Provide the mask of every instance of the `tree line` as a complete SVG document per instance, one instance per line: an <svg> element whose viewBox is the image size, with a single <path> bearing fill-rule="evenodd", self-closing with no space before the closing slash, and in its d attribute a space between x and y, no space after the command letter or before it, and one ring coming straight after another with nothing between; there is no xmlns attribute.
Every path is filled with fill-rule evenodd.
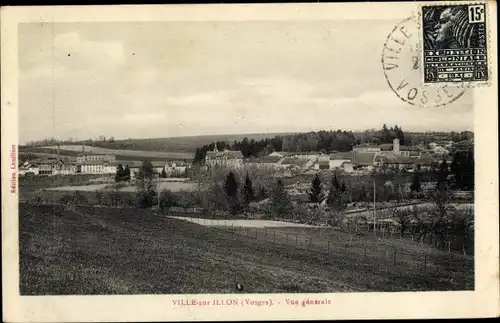
<svg viewBox="0 0 500 323"><path fill-rule="evenodd" d="M212 151L216 146L219 151L226 149L236 151L241 151L245 158L266 156L274 151L295 152L308 152L312 151L325 153L342 152L352 151L353 146L363 144L391 144L395 138L399 139L401 145L416 145L421 144L425 145L439 138L445 140L451 140L456 142L466 140L473 138L473 133L468 131L460 132L427 132L423 133L411 132L404 132L401 126L396 125L389 127L384 123L382 128L378 130L374 129L357 132L337 130L300 133L257 140L244 138L240 141L235 141L231 143L223 141L218 141L195 149L195 156L193 162L194 164L203 162L208 151Z"/></svg>
<svg viewBox="0 0 500 323"><path fill-rule="evenodd" d="M204 159L208 151L212 151L217 146L218 151L224 149L241 151L245 158L265 156L275 151L294 152L308 152L312 151L326 153L351 151L353 146L364 143L392 143L393 138L399 138L402 144L404 144L404 133L401 127L396 126L388 129L385 123L379 131L366 132L365 136L362 134L356 134L351 131L334 130L328 131L323 130L316 132L299 133L258 140L244 138L240 141L235 141L231 143L220 141L206 145L196 149L193 163L201 163Z"/></svg>

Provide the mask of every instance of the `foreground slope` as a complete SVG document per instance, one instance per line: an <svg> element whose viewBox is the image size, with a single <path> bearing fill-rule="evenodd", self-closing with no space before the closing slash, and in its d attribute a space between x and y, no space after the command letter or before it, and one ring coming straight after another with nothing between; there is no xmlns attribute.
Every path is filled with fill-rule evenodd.
<svg viewBox="0 0 500 323"><path fill-rule="evenodd" d="M20 204L20 290L22 295L107 294L235 293L235 283L242 283L248 293L277 292L325 292L431 290L463 289L466 281L452 282L427 275L415 270L410 271L404 266L397 266L390 270L378 266L376 261L363 263L341 254L310 251L257 239L252 239L236 233L167 218L154 217L146 211L109 209L80 209L72 211L64 210L60 207L48 206L37 207Z"/></svg>

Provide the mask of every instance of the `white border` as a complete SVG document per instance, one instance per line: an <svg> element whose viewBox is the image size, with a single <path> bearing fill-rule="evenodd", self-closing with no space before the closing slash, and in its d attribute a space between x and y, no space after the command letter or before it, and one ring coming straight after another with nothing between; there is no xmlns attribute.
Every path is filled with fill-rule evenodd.
<svg viewBox="0 0 500 323"><path fill-rule="evenodd" d="M475 291L465 292L352 293L318 294L286 294L290 298L301 300L308 296L328 297L333 305L319 307L315 306L297 307L278 306L269 308L173 307L171 300L184 298L213 299L217 295L194 295L183 297L179 295L145 296L19 296L19 288L17 194L9 194L9 179L9 153L11 145L18 143L17 86L17 23L24 22L125 21L129 22L146 21L246 20L391 19L399 21L409 16L424 3L414 2L398 3L275 4L237 5L107 6L65 7L2 7L1 17L2 179L2 238L3 264L2 271L4 303L3 320L14 322L149 321L227 320L342 319L489 317L499 316L499 230L498 200L497 79L493 79L490 87L474 88L474 121L476 160L476 200ZM491 0L488 4L492 66L497 67L496 3ZM282 298L286 295L273 294L246 295L255 299ZM240 297L241 295L220 295L225 298Z"/></svg>

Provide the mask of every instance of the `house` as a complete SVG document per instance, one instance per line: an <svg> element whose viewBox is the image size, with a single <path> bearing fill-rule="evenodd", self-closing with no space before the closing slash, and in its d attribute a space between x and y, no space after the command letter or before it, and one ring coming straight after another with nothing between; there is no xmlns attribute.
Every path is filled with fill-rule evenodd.
<svg viewBox="0 0 500 323"><path fill-rule="evenodd" d="M328 154L320 153L322 154L318 155L317 160L319 162L329 162L330 158L330 155Z"/></svg>
<svg viewBox="0 0 500 323"><path fill-rule="evenodd" d="M374 152L358 152L352 154L352 159L351 164L352 162L353 169L372 169L375 165L375 158L378 154Z"/></svg>
<svg viewBox="0 0 500 323"><path fill-rule="evenodd" d="M317 170L328 170L330 169L330 165L329 161L319 161L315 163L314 164L314 169Z"/></svg>
<svg viewBox="0 0 500 323"><path fill-rule="evenodd" d="M314 162L312 161L313 160L290 157L288 157L281 160L279 164L284 168L291 169L307 169L313 166Z"/></svg>
<svg viewBox="0 0 500 323"><path fill-rule="evenodd" d="M167 174L167 176L179 176L185 173L188 166L187 162L183 161L170 161L172 162L168 162L165 166L165 170Z"/></svg>
<svg viewBox="0 0 500 323"><path fill-rule="evenodd" d="M278 169L283 166L282 165L278 163L284 158L277 156L272 156L269 155L258 158L250 158L246 160L246 165L252 167L254 167L262 169Z"/></svg>
<svg viewBox="0 0 500 323"><path fill-rule="evenodd" d="M244 157L241 151L232 151L226 150L222 151L218 151L217 147L215 146L214 150L206 153L205 160L205 164L209 167L222 167L239 168L243 167Z"/></svg>
<svg viewBox="0 0 500 323"><path fill-rule="evenodd" d="M315 152L311 151L312 152L298 152L290 153L289 157L291 157L306 160L310 160L314 162L318 161L318 160L323 154L319 152Z"/></svg>
<svg viewBox="0 0 500 323"><path fill-rule="evenodd" d="M151 161L151 163L153 167L153 171L157 174L161 174L164 169L166 172L166 168L168 163L164 161Z"/></svg>
<svg viewBox="0 0 500 323"><path fill-rule="evenodd" d="M381 150L380 146L378 145L366 144L362 144L353 147L353 153L371 153L380 152Z"/></svg>
<svg viewBox="0 0 500 323"><path fill-rule="evenodd" d="M106 163L106 169L110 168L109 164L110 163L103 160L83 160L79 165L79 169L80 173L85 174L105 174L104 170L105 164Z"/></svg>
<svg viewBox="0 0 500 323"><path fill-rule="evenodd" d="M388 144L372 145L366 144L360 145L353 147L353 153L357 153L362 152L362 153L375 152L390 152L396 155L400 155L406 157L410 157L417 158L421 157L421 149L417 147L411 146L400 145L400 141L398 138L394 138L392 144L386 143Z"/></svg>
<svg viewBox="0 0 500 323"><path fill-rule="evenodd" d="M352 158L353 153L351 152L338 152L329 155L329 168L332 169L341 168L343 164L347 162L350 163Z"/></svg>
<svg viewBox="0 0 500 323"><path fill-rule="evenodd" d="M108 154L96 154L83 152L77 155L76 162L81 164L87 161L99 161L99 160L103 161L107 161L111 163L116 161L116 157L114 155Z"/></svg>
<svg viewBox="0 0 500 323"><path fill-rule="evenodd" d="M54 174L57 175L65 175L76 174L78 167L76 164L70 163L63 163L60 167L56 167L54 171Z"/></svg>
<svg viewBox="0 0 500 323"><path fill-rule="evenodd" d="M29 174L34 175L39 175L39 167L33 162L28 162L28 161L24 163L19 167L19 175L25 175Z"/></svg>
<svg viewBox="0 0 500 323"><path fill-rule="evenodd" d="M415 158L403 156L385 155L379 155L375 157L375 161L378 166L386 166L393 169L405 170L411 172L418 170L425 171L430 170L431 166L435 160L431 158L427 157L421 158Z"/></svg>
<svg viewBox="0 0 500 323"><path fill-rule="evenodd" d="M38 167L38 175L61 175L72 174L76 173L77 169L77 165L66 161L59 157L45 157L35 162Z"/></svg>

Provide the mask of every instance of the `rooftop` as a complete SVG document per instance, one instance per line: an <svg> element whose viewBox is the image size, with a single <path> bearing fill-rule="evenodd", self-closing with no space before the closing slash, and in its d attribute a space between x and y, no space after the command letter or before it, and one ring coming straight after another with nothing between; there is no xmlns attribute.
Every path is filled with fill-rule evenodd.
<svg viewBox="0 0 500 323"><path fill-rule="evenodd" d="M362 166L370 166L374 164L374 159L376 155L375 153L353 153L352 158L352 163L353 165Z"/></svg>
<svg viewBox="0 0 500 323"><path fill-rule="evenodd" d="M353 154L353 152L351 151L347 152L339 152L330 154L330 160L336 160L351 159Z"/></svg>
<svg viewBox="0 0 500 323"><path fill-rule="evenodd" d="M283 165L294 165L302 167L306 165L309 161L310 160L294 158L288 157L290 158L284 158L282 162L280 163Z"/></svg>
<svg viewBox="0 0 500 323"><path fill-rule="evenodd" d="M241 151L233 151L225 150L223 151L217 151L219 152L210 151L206 153L206 157L222 157L224 156L230 159L243 159L244 157Z"/></svg>

